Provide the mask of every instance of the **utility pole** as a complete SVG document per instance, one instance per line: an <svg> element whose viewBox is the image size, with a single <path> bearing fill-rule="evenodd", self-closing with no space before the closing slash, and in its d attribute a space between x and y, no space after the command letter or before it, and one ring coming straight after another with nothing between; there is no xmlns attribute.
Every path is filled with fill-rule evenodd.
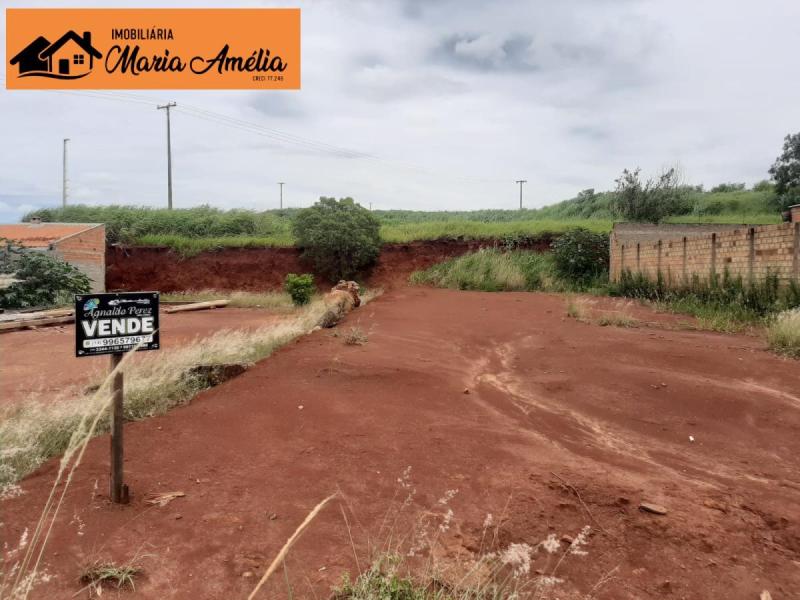
<svg viewBox="0 0 800 600"><path fill-rule="evenodd" d="M167 147L168 169L168 209L172 210L172 178L171 155L171 142L170 119L170 108L175 107L177 103L171 102L162 106L157 106L157 109L166 109L167 123Z"/></svg>
<svg viewBox="0 0 800 600"><path fill-rule="evenodd" d="M65 137L63 140L63 155L62 178L62 208L66 208L67 204L67 144L70 139Z"/></svg>
<svg viewBox="0 0 800 600"><path fill-rule="evenodd" d="M285 182L277 182L280 187L280 202L279 206L282 211L283 208L283 187L285 184Z"/></svg>
<svg viewBox="0 0 800 600"><path fill-rule="evenodd" d="M524 183L527 183L527 180L516 180L516 183L519 184L520 188L519 204L519 208L521 211L523 207L522 200L522 196L523 192L522 191L522 187Z"/></svg>

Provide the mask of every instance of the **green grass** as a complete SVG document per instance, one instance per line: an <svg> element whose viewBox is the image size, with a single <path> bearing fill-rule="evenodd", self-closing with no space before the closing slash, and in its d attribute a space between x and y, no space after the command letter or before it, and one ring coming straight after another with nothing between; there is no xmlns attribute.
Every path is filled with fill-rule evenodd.
<svg viewBox="0 0 800 600"><path fill-rule="evenodd" d="M601 292L605 287L606 277L599 277L589 281L573 282L562 279L556 274L553 256L548 253L541 253L524 250L504 251L497 249L485 249L441 262L425 270L413 273L410 278L410 283L418 285L429 285L442 288L496 292L505 291L550 291L559 292L576 291Z"/></svg>
<svg viewBox="0 0 800 600"><path fill-rule="evenodd" d="M732 277L726 272L714 281L708 282L696 278L680 287L668 288L663 280L652 281L643 275L626 271L611 287L611 294L651 301L660 309L696 317L701 328L724 332L735 332L766 325L771 317L780 311L800 307L800 286L793 282L782 286L774 273L763 280L752 284L745 283L741 277Z"/></svg>
<svg viewBox="0 0 800 600"><path fill-rule="evenodd" d="M381 237L384 242L403 243L420 240L451 239L499 239L562 233L571 228L581 227L602 233L610 232L613 224L611 220L581 219L558 220L548 219L529 219L531 220L486 222L463 220L415 222L399 224L381 225Z"/></svg>
<svg viewBox="0 0 800 600"><path fill-rule="evenodd" d="M776 224L781 222L781 218L779 214L775 213L764 213L742 214L732 214L710 215L705 216L697 215L689 215L670 217L665 220L666 223L693 223L712 224L716 223L721 224L746 224L755 225Z"/></svg>
<svg viewBox="0 0 800 600"><path fill-rule="evenodd" d="M131 244L145 246L170 247L183 256L192 256L207 251L219 250L225 248L254 248L277 247L292 247L295 241L287 232L278 235L257 237L244 235L238 236L212 237L189 237L171 234L148 234L132 239Z"/></svg>
<svg viewBox="0 0 800 600"><path fill-rule="evenodd" d="M295 242L291 232L293 222L300 209L254 211L237 209L226 211L205 206L171 210L132 206L89 206L76 205L63 208L41 209L24 216L25 221L36 215L46 222L105 222L108 242L170 247L185 256L223 248L291 247ZM381 239L389 243L406 243L419 240L454 239L499 239L531 237L557 234L576 226L604 233L610 231L615 218L611 192L587 194L538 209L509 210L437 211L375 210L373 214L381 224ZM666 222L683 223L732 223L765 224L780 222L773 192L740 191L711 193L690 191L687 213L670 217Z"/></svg>

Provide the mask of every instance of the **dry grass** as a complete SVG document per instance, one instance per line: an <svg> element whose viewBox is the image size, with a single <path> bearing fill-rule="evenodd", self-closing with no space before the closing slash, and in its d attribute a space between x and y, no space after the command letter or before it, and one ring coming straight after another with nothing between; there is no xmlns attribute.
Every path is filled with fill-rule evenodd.
<svg viewBox="0 0 800 600"><path fill-rule="evenodd" d="M598 319L597 323L602 326L611 326L631 328L634 327L638 327L640 324L639 320L623 312L613 312L602 316Z"/></svg>
<svg viewBox="0 0 800 600"><path fill-rule="evenodd" d="M294 312L295 308L289 295L284 292L257 292L235 291L205 290L161 294L161 301L166 302L201 302L220 299L228 299L230 307L251 308L260 308L282 313Z"/></svg>
<svg viewBox="0 0 800 600"><path fill-rule="evenodd" d="M144 416L168 409L177 400L189 400L193 388L182 383L185 378L182 367L198 365L200 360L221 363L236 361L254 361L267 355L282 344L313 330L325 307L322 302L313 302L294 318L276 326L250 332L220 332L205 342L162 354L160 361L151 359L132 364L135 349L127 353L114 371L108 374L91 394L78 396L57 403L23 407L5 415L0 424L0 496L14 495L19 488L13 483L52 454L62 453L56 476L37 523L31 531L26 528L16 548L4 547L0 559L0 599L26 600L35 586L49 578L41 569L46 546L75 472L80 465L89 441L102 430L112 397L110 386L116 373L140 371L141 380L134 384L126 398L126 411L141 410ZM140 569L133 564L121 567L106 563L96 563L82 573L99 596L103 581L129 585ZM317 507L290 539L282 551L283 556L325 503ZM362 295L362 306L381 294L381 290L371 290ZM267 573L273 571L281 554Z"/></svg>
<svg viewBox="0 0 800 600"><path fill-rule="evenodd" d="M568 296L566 302L566 312L567 316L582 322L589 322L591 314L589 300L580 297L572 296Z"/></svg>
<svg viewBox="0 0 800 600"><path fill-rule="evenodd" d="M333 600L372 600L379 598L398 600L536 600L573 597L591 600L614 573L608 573L587 593L579 593L563 578L562 569L566 561L584 558L593 532L587 525L569 539L551 533L537 543L501 543L500 524L508 528L506 506L497 517L487 514L481 527L461 525L455 515L454 499L459 490L446 490L434 505L418 511L411 510L417 491L411 480L410 466L398 480L400 487L384 517L377 535L382 540L378 548L369 543L370 555L368 566L353 579L346 573L333 593ZM474 530L480 533L478 538L470 542L471 550L466 550L460 532ZM348 518L342 510L357 566L359 562ZM454 553L453 547L465 548Z"/></svg>
<svg viewBox="0 0 800 600"><path fill-rule="evenodd" d="M144 353L125 363L125 391L124 408L126 420L137 420L164 413L174 407L185 403L202 390L215 385L214 378L196 367L222 365L252 365L287 343L313 330L326 308L322 300L315 300L278 323L252 330L221 330L201 340L175 349ZM80 388L63 391L59 396L33 399L7 408L0 412L0 498L17 493L14 483L35 469L50 457L59 455L67 448L78 424L99 409ZM381 290L370 290L362 294L362 306L381 294ZM108 430L104 420L96 425L97 435Z"/></svg>
<svg viewBox="0 0 800 600"><path fill-rule="evenodd" d="M767 326L767 338L770 348L776 352L794 358L800 358L800 309L794 309L781 312L771 320Z"/></svg>
<svg viewBox="0 0 800 600"><path fill-rule="evenodd" d="M353 326L343 335L343 340L346 345L362 345L367 343L369 338L367 333L366 333L358 326Z"/></svg>

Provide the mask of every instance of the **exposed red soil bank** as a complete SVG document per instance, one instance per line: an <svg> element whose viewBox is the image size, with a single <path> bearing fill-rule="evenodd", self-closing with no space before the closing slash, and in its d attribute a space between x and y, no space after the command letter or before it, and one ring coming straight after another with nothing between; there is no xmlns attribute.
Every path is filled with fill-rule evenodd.
<svg viewBox="0 0 800 600"><path fill-rule="evenodd" d="M228 248L204 252L186 259L167 247L109 246L106 256L106 285L108 290L134 290L153 289L165 292L204 289L261 291L281 288L287 273L309 272L311 267L302 263L299 250L295 248ZM437 240L384 245L377 264L366 276L368 284L388 287L406 280L413 271L426 268L444 259L499 244L498 240ZM550 240L544 238L525 248L541 251L549 250Z"/></svg>
<svg viewBox="0 0 800 600"><path fill-rule="evenodd" d="M339 489L345 500L362 569L369 535L375 544L387 542L388 530L378 533L393 498L404 499L397 479L408 465L415 493L410 510L443 512L437 501L448 490L459 489L450 504L456 516L442 539L451 553L467 553L478 546L487 511L500 523L499 541L535 544L551 533L572 535L584 525L594 526L586 557L572 556L560 567L560 599L583 598L600 578L617 567L614 578L596 594L599 599L751 600L766 588L776 600L796 597L800 584L800 374L796 364L766 352L759 338L686 331L603 327L566 318L563 296L519 293L496 294L419 289L396 290L350 314L340 328L358 324L370 337L364 346L348 346L325 330L300 339L235 379L200 395L195 401L164 416L126 425L126 473L134 496L130 506L110 506L105 498L109 439L94 439L68 493L43 564L55 578L31 597L60 598L75 594L80 564L99 557L123 562L140 549L145 575L136 582L136 597L192 599L244 598L297 525L320 499ZM319 516L289 556L287 571L296 598L324 598L343 571L357 569L340 509L334 503ZM57 467L53 461L23 482L25 495L3 502L0 535L12 545L35 523ZM184 491L187 495L162 508L147 507L142 499L148 492ZM258 598L287 598L283 573L278 573ZM643 499L665 506L663 517L637 510ZM405 521L394 532L394 541L412 532ZM532 559L531 574L544 565L541 552Z"/></svg>

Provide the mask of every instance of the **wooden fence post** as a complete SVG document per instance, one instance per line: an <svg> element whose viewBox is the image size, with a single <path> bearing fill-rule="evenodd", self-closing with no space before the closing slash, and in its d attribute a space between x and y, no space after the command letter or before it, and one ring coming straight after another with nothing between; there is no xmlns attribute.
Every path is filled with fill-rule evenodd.
<svg viewBox="0 0 800 600"><path fill-rule="evenodd" d="M119 371L113 375L112 389L112 401L110 413L111 449L110 495L112 502L126 504L129 500L126 486L124 485L123 460L123 399L124 395L123 382L123 373ZM123 357L121 353L110 354L110 365L112 371L116 369Z"/></svg>

